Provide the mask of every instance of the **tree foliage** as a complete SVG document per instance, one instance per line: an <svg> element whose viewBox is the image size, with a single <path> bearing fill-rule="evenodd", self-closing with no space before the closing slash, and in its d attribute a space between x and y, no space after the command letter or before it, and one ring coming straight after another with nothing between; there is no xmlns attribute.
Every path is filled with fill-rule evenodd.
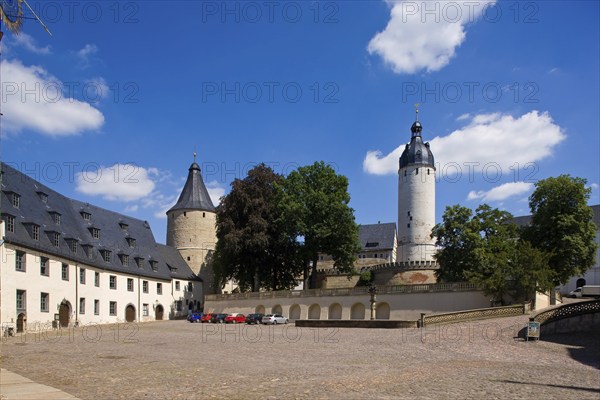
<svg viewBox="0 0 600 400"><path fill-rule="evenodd" d="M282 220L294 233L295 237L299 239L300 252L304 265L305 288L308 265L312 261L312 278L311 287L315 287L318 258L318 253L330 254L334 261L334 267L343 272L351 272L356 253L360 251L358 239L358 228L354 219L353 209L349 207L348 181L346 177L339 175L329 166L322 162L317 162L312 165L301 167L291 172L285 180L282 187Z"/></svg>
<svg viewBox="0 0 600 400"><path fill-rule="evenodd" d="M555 284L564 284L573 276L582 274L594 265L597 246L594 241L596 233L596 228L593 222L593 211L587 204L592 189L586 187L586 179L562 175L556 178L552 177L536 182L536 188L529 199L532 216L530 225L523 230L522 236L536 248L550 255L548 262L552 274L551 278Z"/></svg>
<svg viewBox="0 0 600 400"><path fill-rule="evenodd" d="M279 204L279 191L277 187L282 184L284 178L276 174L267 166L260 164L248 172L248 176L242 180L236 179L231 185L232 189L228 195L223 198L217 209L217 242L214 260L216 281L222 284L231 279L235 280L242 291L250 289L257 291L261 287L272 289L286 289L296 285L296 278L300 273L302 268L297 255L297 246L289 230L281 223Z"/></svg>

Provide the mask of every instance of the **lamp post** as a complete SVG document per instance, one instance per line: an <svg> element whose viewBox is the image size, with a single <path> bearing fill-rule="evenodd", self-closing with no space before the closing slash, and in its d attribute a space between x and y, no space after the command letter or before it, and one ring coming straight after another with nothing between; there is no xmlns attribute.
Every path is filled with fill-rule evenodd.
<svg viewBox="0 0 600 400"><path fill-rule="evenodd" d="M368 291L370 295L370 304L371 306L370 311L371 311L370 316L370 320L375 320L376 318L376 300L377 288L374 286L370 286L368 290Z"/></svg>

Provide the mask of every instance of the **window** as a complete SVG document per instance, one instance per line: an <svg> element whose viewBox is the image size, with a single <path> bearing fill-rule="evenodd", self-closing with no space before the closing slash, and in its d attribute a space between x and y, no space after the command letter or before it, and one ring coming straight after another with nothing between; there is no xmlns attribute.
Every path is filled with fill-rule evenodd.
<svg viewBox="0 0 600 400"><path fill-rule="evenodd" d="M26 291L24 290L17 290L16 295L16 306L17 310L25 310L26 306Z"/></svg>
<svg viewBox="0 0 600 400"><path fill-rule="evenodd" d="M40 257L40 275L49 276L49 259L45 257Z"/></svg>
<svg viewBox="0 0 600 400"><path fill-rule="evenodd" d="M93 246L89 245L82 245L82 249L83 248L85 253L87 257L91 259L93 255L93 250L92 252Z"/></svg>
<svg viewBox="0 0 600 400"><path fill-rule="evenodd" d="M158 270L158 263L156 261L153 260L149 261L149 262L151 266L152 271L157 272Z"/></svg>
<svg viewBox="0 0 600 400"><path fill-rule="evenodd" d="M430 169L427 169L427 175L430 175Z"/></svg>
<svg viewBox="0 0 600 400"><path fill-rule="evenodd" d="M39 230L40 226L35 224L32 224L31 227L31 235L33 240L39 241Z"/></svg>
<svg viewBox="0 0 600 400"><path fill-rule="evenodd" d="M78 245L78 241L73 239L68 241L69 247L72 253L75 254L77 253Z"/></svg>
<svg viewBox="0 0 600 400"><path fill-rule="evenodd" d="M59 247L60 245L60 234L56 232L52 232L52 242L55 247Z"/></svg>
<svg viewBox="0 0 600 400"><path fill-rule="evenodd" d="M101 253L104 261L107 262L111 262L111 251L107 250L101 250Z"/></svg>
<svg viewBox="0 0 600 400"><path fill-rule="evenodd" d="M95 315L99 315L100 311L100 301L97 299L95 299L94 302L94 313Z"/></svg>
<svg viewBox="0 0 600 400"><path fill-rule="evenodd" d="M193 284L192 282L188 282L188 291L191 292L193 291Z"/></svg>
<svg viewBox="0 0 600 400"><path fill-rule="evenodd" d="M21 251L16 251L15 267L17 271L26 271L26 253Z"/></svg>
<svg viewBox="0 0 600 400"><path fill-rule="evenodd" d="M63 263L61 268L62 280L67 281L69 281L69 265L65 263Z"/></svg>
<svg viewBox="0 0 600 400"><path fill-rule="evenodd" d="M127 266L129 265L129 256L125 254L120 254L119 257L121 261L122 265Z"/></svg>
<svg viewBox="0 0 600 400"><path fill-rule="evenodd" d="M14 217L10 215L6 215L5 220L6 224L6 228L7 232L9 232L14 233L15 225L15 219Z"/></svg>
<svg viewBox="0 0 600 400"><path fill-rule="evenodd" d="M85 298L80 298L79 301L79 313L81 314L85 314Z"/></svg>
<svg viewBox="0 0 600 400"><path fill-rule="evenodd" d="M47 203L48 199L48 195L42 192L38 192L38 194L40 198L40 199L43 203Z"/></svg>
<svg viewBox="0 0 600 400"><path fill-rule="evenodd" d="M420 168L416 168L416 175L418 175L419 169Z"/></svg>
<svg viewBox="0 0 600 400"><path fill-rule="evenodd" d="M182 311L182 304L183 304L181 300L180 300L176 302L176 310L178 311Z"/></svg>
<svg viewBox="0 0 600 400"><path fill-rule="evenodd" d="M175 290L179 291L180 289L180 283L179 281L175 281Z"/></svg>
<svg viewBox="0 0 600 400"><path fill-rule="evenodd" d="M12 196L12 203L13 207L18 208L20 207L20 198L21 196L15 193L13 193Z"/></svg>
<svg viewBox="0 0 600 400"><path fill-rule="evenodd" d="M79 273L80 282L81 284L85 284L86 280L86 274L85 276L86 270L84 268L80 268Z"/></svg>
<svg viewBox="0 0 600 400"><path fill-rule="evenodd" d="M202 215L203 217L204 218L205 218L205 214L204 211Z"/></svg>
<svg viewBox="0 0 600 400"><path fill-rule="evenodd" d="M90 228L90 232L91 232L93 238L98 239L100 238L100 229L96 228Z"/></svg>
<svg viewBox="0 0 600 400"><path fill-rule="evenodd" d="M147 304L143 304L143 316L148 316L149 314L149 305Z"/></svg>
<svg viewBox="0 0 600 400"><path fill-rule="evenodd" d="M47 293L42 292L40 296L40 311L43 312L48 312L49 310L49 294Z"/></svg>
<svg viewBox="0 0 600 400"><path fill-rule="evenodd" d="M162 283L157 283L157 293L158 295L162 295Z"/></svg>
<svg viewBox="0 0 600 400"><path fill-rule="evenodd" d="M133 238L126 238L128 245L133 248L136 246L136 240Z"/></svg>
<svg viewBox="0 0 600 400"><path fill-rule="evenodd" d="M117 289L117 283L116 276L112 275L110 275L109 278L109 288L112 289Z"/></svg>
<svg viewBox="0 0 600 400"><path fill-rule="evenodd" d="M145 279L142 283L143 293L148 293L148 281L145 281Z"/></svg>
<svg viewBox="0 0 600 400"><path fill-rule="evenodd" d="M57 226L61 224L61 214L57 213L53 213L52 216L53 216L53 220Z"/></svg>
<svg viewBox="0 0 600 400"><path fill-rule="evenodd" d="M109 314L112 316L116 316L117 314L117 303L113 301L112 300L109 304Z"/></svg>
<svg viewBox="0 0 600 400"><path fill-rule="evenodd" d="M127 281L127 290L132 292L133 290L134 292L134 282L132 278L128 278Z"/></svg>
<svg viewBox="0 0 600 400"><path fill-rule="evenodd" d="M94 283L96 287L99 287L100 285L100 274L99 272L95 272Z"/></svg>
<svg viewBox="0 0 600 400"><path fill-rule="evenodd" d="M119 223L120 228L125 232L129 231L128 230L128 225L125 223Z"/></svg>
<svg viewBox="0 0 600 400"><path fill-rule="evenodd" d="M91 214L87 212L81 212L82 218L87 221L90 221L91 219Z"/></svg>
<svg viewBox="0 0 600 400"><path fill-rule="evenodd" d="M138 268L143 268L143 261L144 259L140 257L136 257L135 260L136 264Z"/></svg>
<svg viewBox="0 0 600 400"><path fill-rule="evenodd" d="M407 224L407 228L410 228L410 224L411 223Z"/></svg>

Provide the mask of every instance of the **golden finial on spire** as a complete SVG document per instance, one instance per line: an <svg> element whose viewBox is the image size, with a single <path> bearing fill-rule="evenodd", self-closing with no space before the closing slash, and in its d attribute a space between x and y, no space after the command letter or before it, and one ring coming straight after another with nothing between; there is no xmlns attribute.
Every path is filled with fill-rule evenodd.
<svg viewBox="0 0 600 400"><path fill-rule="evenodd" d="M414 107L415 106L416 115L416 119L418 122L418 118L419 108L420 104L419 103L415 103Z"/></svg>

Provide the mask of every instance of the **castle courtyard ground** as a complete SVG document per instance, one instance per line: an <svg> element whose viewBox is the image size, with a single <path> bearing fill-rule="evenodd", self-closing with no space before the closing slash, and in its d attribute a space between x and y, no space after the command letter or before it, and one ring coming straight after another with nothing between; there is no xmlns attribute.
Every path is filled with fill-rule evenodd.
<svg viewBox="0 0 600 400"><path fill-rule="evenodd" d="M557 398L600 399L600 332L555 336L552 341L527 342L514 338L526 324L527 316L514 317L417 329L326 329L296 328L293 324L273 326L220 325L192 324L185 321L169 321L135 324L85 326L61 332L40 329L38 333L3 339L0 351L0 366L42 384L54 387L82 399L202 399L217 398L246 399L317 399L321 398L350 399L380 398L387 399L484 399Z"/></svg>

